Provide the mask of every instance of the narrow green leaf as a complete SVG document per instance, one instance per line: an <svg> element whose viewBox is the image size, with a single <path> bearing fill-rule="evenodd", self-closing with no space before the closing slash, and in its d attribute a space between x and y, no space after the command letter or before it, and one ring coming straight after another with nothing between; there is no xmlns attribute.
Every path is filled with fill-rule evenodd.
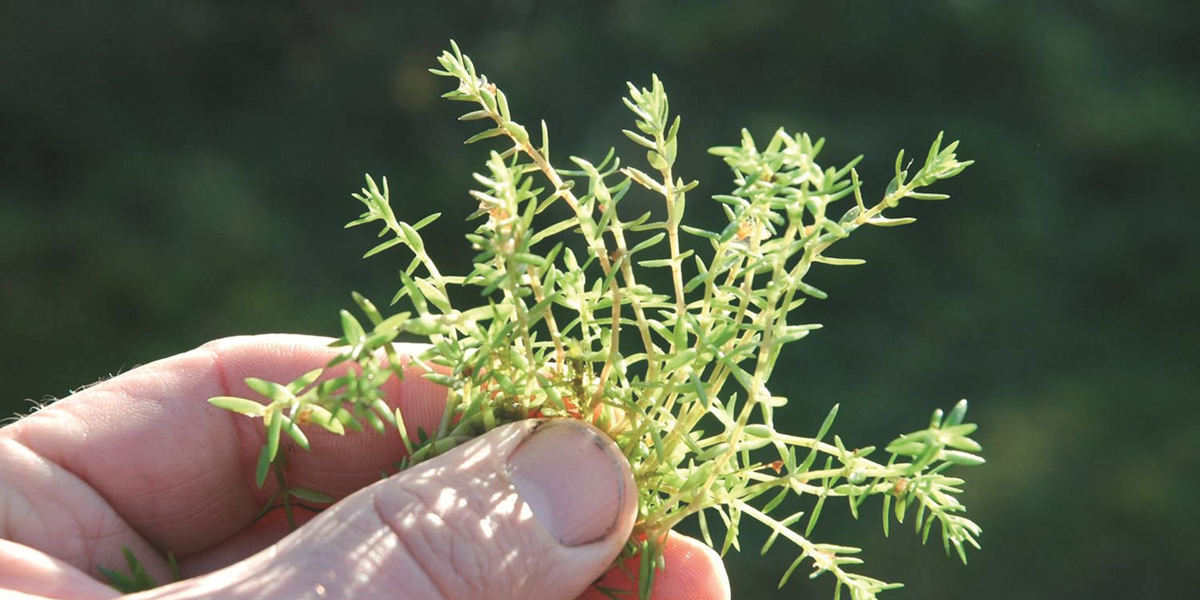
<svg viewBox="0 0 1200 600"><path fill-rule="evenodd" d="M636 254L644 250L655 246L665 238L666 234L665 232L661 232L656 234L634 246L634 248L628 253L632 254Z"/></svg>
<svg viewBox="0 0 1200 600"><path fill-rule="evenodd" d="M797 280L795 283L795 287L799 290L808 295L820 299L827 299L827 293L803 281Z"/></svg>
<svg viewBox="0 0 1200 600"><path fill-rule="evenodd" d="M386 250L399 244L403 241L401 238L392 238L376 246L364 254L363 259L368 258Z"/></svg>
<svg viewBox="0 0 1200 600"><path fill-rule="evenodd" d="M820 263L838 266L853 266L865 264L866 261L862 259L846 258L834 258L821 255L815 258L814 261Z"/></svg>
<svg viewBox="0 0 1200 600"><path fill-rule="evenodd" d="M348 311L344 309L340 311L341 322L344 338L348 344L357 344L365 335L364 329L354 316Z"/></svg>
<svg viewBox="0 0 1200 600"><path fill-rule="evenodd" d="M329 504L333 503L334 499L331 495L321 492L298 486L291 486L286 489L287 493L294 497L304 501L316 504Z"/></svg>
<svg viewBox="0 0 1200 600"><path fill-rule="evenodd" d="M658 259L638 261L637 264L642 267L647 268L657 268L670 267L674 261L668 257L663 259Z"/></svg>
<svg viewBox="0 0 1200 600"><path fill-rule="evenodd" d="M943 425L945 427L951 427L961 425L965 417L968 407L968 403L966 399L962 399L956 404L946 418Z"/></svg>
<svg viewBox="0 0 1200 600"><path fill-rule="evenodd" d="M403 234L405 242L409 245L413 252L419 255L423 255L424 251L424 241L414 227L404 222L399 222L398 224Z"/></svg>
<svg viewBox="0 0 1200 600"><path fill-rule="evenodd" d="M943 452L942 459L953 464L961 466L976 466L984 464L986 462L984 458L977 455L955 450L947 450Z"/></svg>
<svg viewBox="0 0 1200 600"><path fill-rule="evenodd" d="M942 141L944 132L939 132L939 133L932 144L928 153L925 165L934 165L940 151Z"/></svg>
<svg viewBox="0 0 1200 600"><path fill-rule="evenodd" d="M772 439L776 433L774 431L769 425L763 424L747 424L743 430L746 435L751 437Z"/></svg>
<svg viewBox="0 0 1200 600"><path fill-rule="evenodd" d="M271 462L270 448L265 444L260 451L255 470L256 484L258 488L263 488Z"/></svg>
<svg viewBox="0 0 1200 600"><path fill-rule="evenodd" d="M208 402L217 407L250 416L262 416L266 410L266 406L254 401L236 397L224 396L209 398Z"/></svg>
<svg viewBox="0 0 1200 600"><path fill-rule="evenodd" d="M806 554L802 554L794 560L785 572L780 581L777 588L781 589L786 584L795 570L807 556Z"/></svg>
<svg viewBox="0 0 1200 600"><path fill-rule="evenodd" d="M323 373L325 369L319 368L307 372L295 379L285 387L294 394L299 394L315 382Z"/></svg>
<svg viewBox="0 0 1200 600"><path fill-rule="evenodd" d="M662 368L664 372L670 373L689 363L695 359L697 355L696 349L692 348L688 348L677 353L665 362Z"/></svg>
<svg viewBox="0 0 1200 600"><path fill-rule="evenodd" d="M284 424L285 418L278 409L274 408L265 416L269 421L267 425L267 444L269 455L269 460L275 460L278 450L281 431Z"/></svg>
<svg viewBox="0 0 1200 600"><path fill-rule="evenodd" d="M769 513L779 506L783 501L791 493L791 489L785 486L780 488L779 493L763 507L762 512L765 513ZM764 554L769 543L764 548Z"/></svg>
<svg viewBox="0 0 1200 600"><path fill-rule="evenodd" d="M413 445L408 434L401 410L397 407L394 413L395 422L407 456L412 456L414 449Z"/></svg>
<svg viewBox="0 0 1200 600"><path fill-rule="evenodd" d="M306 404L302 410L307 411L310 416L311 421L317 424L328 431L338 435L343 435L345 431L344 426L341 421L334 417L330 411L319 405L315 404Z"/></svg>
<svg viewBox="0 0 1200 600"><path fill-rule="evenodd" d="M464 114L457 118L460 121L470 121L488 118L491 115L485 110L476 110Z"/></svg>
<svg viewBox="0 0 1200 600"><path fill-rule="evenodd" d="M252 377L248 377L243 380L250 389L273 401L284 400L290 399L290 395L286 393L286 388L276 383Z"/></svg>
<svg viewBox="0 0 1200 600"><path fill-rule="evenodd" d="M866 223L874 226L887 227L900 226L913 223L917 220L911 217L893 218L887 218L880 216L879 216L866 220Z"/></svg>
<svg viewBox="0 0 1200 600"><path fill-rule="evenodd" d="M705 510L702 509L697 512L697 515L702 536L702 539L710 548L714 546L711 534L708 526L707 519L705 515Z"/></svg>
<svg viewBox="0 0 1200 600"><path fill-rule="evenodd" d="M463 144L472 144L482 140L503 135L505 134L505 130L501 128L492 128L474 135L466 140Z"/></svg>
<svg viewBox="0 0 1200 600"><path fill-rule="evenodd" d="M282 423L282 429L293 441L306 450L311 450L306 436L295 422L289 417L285 415L279 414L276 420Z"/></svg>
<svg viewBox="0 0 1200 600"><path fill-rule="evenodd" d="M890 523L889 512L892 499L892 494L888 492L883 493L882 516L883 531L886 537L890 536L889 528Z"/></svg>
<svg viewBox="0 0 1200 600"><path fill-rule="evenodd" d="M655 142L629 130L622 130L622 133L631 140L639 145L652 150L656 148Z"/></svg>
<svg viewBox="0 0 1200 600"><path fill-rule="evenodd" d="M656 151L651 150L647 152L647 161L650 166L660 171L664 171L670 167L669 163Z"/></svg>

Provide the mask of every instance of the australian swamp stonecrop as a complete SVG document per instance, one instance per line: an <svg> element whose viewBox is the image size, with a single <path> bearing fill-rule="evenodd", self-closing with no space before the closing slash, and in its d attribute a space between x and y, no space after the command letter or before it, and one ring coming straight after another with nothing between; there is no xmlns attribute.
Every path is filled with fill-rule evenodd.
<svg viewBox="0 0 1200 600"><path fill-rule="evenodd" d="M343 310L339 357L330 364L344 374L322 380L320 369L291 382L246 381L267 400L215 397L211 404L264 420L265 440L256 471L260 487L272 472L277 490L265 507L331 500L322 492L288 485L281 443L308 448L304 427L399 432L406 450L398 469L426 460L504 423L536 416L583 419L607 433L629 458L639 489L639 518L621 560L640 555L640 596L647 599L656 570L664 567L660 551L665 533L685 519L696 517L705 542L722 552L736 547L747 517L770 530L764 553L781 537L799 552L780 585L803 563L836 579L835 594L864 600L897 586L849 570L859 563L858 548L815 541L815 526L828 500L843 501L855 517L872 496L882 507L882 527L909 519L925 541L936 527L945 548L963 558L981 532L958 499L963 480L947 474L950 468L982 464L963 400L947 413L937 410L926 428L897 437L879 453L874 446L850 450L832 430L836 405L811 438L777 430L774 416L789 400L767 387L783 348L819 327L794 320L805 301L826 295L806 280L813 265L855 265L863 261L829 255L830 248L864 227L892 227L914 221L891 213L903 201L945 199L925 188L968 167L939 136L919 163L896 156L894 177L878 202L865 203L854 160L841 167L821 167L816 161L825 141L779 130L762 147L744 130L738 144L710 149L733 170L733 191L713 197L728 219L723 229L709 231L685 222L687 195L697 185L674 172L681 119L670 114L667 94L656 76L645 89L630 85L624 103L633 114L633 128L624 131L639 161L622 161L613 150L600 162L552 156L545 122L535 137L512 117L506 95L453 44L433 71L456 85L444 97L470 105L460 119L484 124L467 142L496 142L470 194L478 203L477 226L466 237L476 253L470 273L451 275L440 271L419 231L439 215L410 224L396 219L386 178L379 185L371 177L358 195L367 212L349 225L375 224L382 240L366 257L403 245L411 256L400 273L400 289L390 303L406 309L386 316L361 294L353 296L366 322ZM381 395L383 381L403 375L402 360L391 343L405 333L430 345L411 362L448 390L446 408L438 428L412 435ZM637 215L625 199L633 192L659 197L661 208ZM781 510L789 496L801 498L804 510Z"/></svg>

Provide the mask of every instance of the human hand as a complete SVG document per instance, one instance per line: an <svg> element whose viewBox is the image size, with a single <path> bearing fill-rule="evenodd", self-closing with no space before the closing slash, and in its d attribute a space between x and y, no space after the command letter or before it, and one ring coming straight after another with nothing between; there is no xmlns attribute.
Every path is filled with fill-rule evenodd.
<svg viewBox="0 0 1200 600"><path fill-rule="evenodd" d="M101 600L121 595L96 579L99 567L117 568L124 564L121 548L130 548L157 582L170 581L170 571L158 549L175 553L183 581L127 597L149 599L227 598L456 599L479 598L596 599L604 597L590 585L600 577L604 587L636 590L636 584L610 566L631 531L636 511L636 493L627 463L607 437L576 421L527 421L500 427L446 454L378 482L379 474L404 454L399 435L334 435L315 428L309 435L312 451L288 454L288 483L328 492L341 500L319 514L297 511L303 525L291 536L280 510L255 519L272 490L255 486L254 468L263 433L260 425L208 405L206 398L221 395L252 395L242 382L248 376L283 382L328 362L335 353L321 337L274 335L225 339L131 371L70 396L0 431L0 600ZM721 560L702 543L673 533L665 546L667 569L656 576L654 599L727 599L730 593ZM444 405L444 389L415 375L387 387L389 403L402 409L411 434L436 427Z"/></svg>

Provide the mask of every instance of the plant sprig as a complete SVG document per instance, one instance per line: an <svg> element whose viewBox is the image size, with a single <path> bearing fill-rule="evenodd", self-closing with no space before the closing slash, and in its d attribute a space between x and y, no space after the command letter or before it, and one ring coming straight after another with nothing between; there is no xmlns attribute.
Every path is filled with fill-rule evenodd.
<svg viewBox="0 0 1200 600"><path fill-rule="evenodd" d="M102 576L107 580L109 586L124 594L130 594L153 589L159 585L148 573L143 565L129 547L121 547L129 571L128 575L119 571L101 566L97 567ZM173 553L168 553L166 559L174 581L179 581L181 577L176 559Z"/></svg>
<svg viewBox="0 0 1200 600"><path fill-rule="evenodd" d="M891 213L904 200L946 199L924 189L969 167L939 134L918 169L897 155L894 177L878 202L865 203L854 159L842 167L821 167L817 161L825 140L777 130L763 148L744 130L738 145L710 149L733 170L733 192L716 196L729 223L718 232L684 224L687 195L697 185L674 172L681 124L657 76L646 89L630 84L625 103L634 116L634 127L622 133L644 152L645 168L623 164L614 149L598 163L571 156L571 170L553 164L546 123L542 122L538 142L512 115L506 95L453 43L432 73L457 82L443 97L472 105L459 119L486 125L466 142L500 141L475 177L476 227L466 238L476 252L471 272L454 277L440 272L419 233L437 214L411 225L396 219L386 178L379 185L372 177L356 197L367 209L351 226L376 224L383 239L366 257L403 245L412 253L391 304L404 303L409 309L386 317L365 297L353 295L368 324L343 310L341 352L328 366L354 365L343 374L319 382L322 369L285 384L247 380L269 402L223 397L210 402L264 421L265 440L257 470L259 486L275 471L278 496L320 503L332 500L319 492L288 486L281 442L309 448L303 427L314 424L336 434L365 428L398 430L406 450L398 469L429 459L501 424L537 416L579 418L609 434L630 461L639 491L639 518L622 558L641 555L640 596L648 598L667 531L695 515L706 542L722 552L737 548L743 515L764 525L772 532L762 552L784 537L801 551L779 585L804 561L836 578L835 599L845 589L857 600L897 586L846 570L859 563L858 548L813 541L812 534L828 498L844 498L855 518L868 497L881 497L884 530L910 516L924 541L937 524L945 548L966 560L965 545L978 546L979 529L958 499L963 480L943 474L950 468L983 463L960 401L947 416L936 410L928 428L900 436L885 448L886 460L873 462L874 447L848 450L839 435L830 437L836 405L813 438L778 432L773 415L789 401L767 387L783 348L820 327L791 320L807 299L827 296L806 280L813 264L854 265L863 261L827 255L832 246L864 226L891 227L914 221ZM403 376L406 363L448 389L446 408L437 430L409 435L401 413L387 407L381 389L386 379ZM631 191L641 188L663 198L664 212L632 216L619 207ZM428 340L428 350L406 362L391 345L403 333ZM660 292L637 280L651 269L668 269L670 288ZM479 300L468 309L453 306L451 289L470 289ZM786 497L812 499L807 511L779 514ZM684 233L710 251L681 250ZM555 220L547 208L564 203L567 215ZM712 517L718 518L725 536L713 535ZM833 211L851 197L853 204L836 216Z"/></svg>

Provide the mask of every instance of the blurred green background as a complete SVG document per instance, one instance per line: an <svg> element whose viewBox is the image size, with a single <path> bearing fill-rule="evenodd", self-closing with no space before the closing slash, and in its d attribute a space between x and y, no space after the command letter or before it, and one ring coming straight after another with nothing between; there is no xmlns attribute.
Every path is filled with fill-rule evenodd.
<svg viewBox="0 0 1200 600"><path fill-rule="evenodd" d="M360 261L371 233L340 227L361 212L350 196L366 172L388 176L402 217L414 220L433 210L448 213L428 234L453 272L467 261L461 218L474 209L466 194L485 149L460 143L475 128L453 121L459 109L436 98L447 83L424 73L452 36L508 92L518 119L547 119L557 151L599 158L610 145L637 156L618 130L630 120L620 101L625 82L660 74L683 121L679 171L704 182L689 207L729 188L725 166L703 150L735 141L743 125L764 142L777 125L826 137L825 163L843 162L862 152L868 197L881 195L898 148L919 157L939 130L964 141L959 155L979 163L942 188L956 199L908 207L916 226L863 231L838 254L867 258L866 267L819 270L812 280L832 298L805 306L805 318L827 326L793 348L773 390L793 398L788 427L809 433L834 402L843 403L837 428L851 445L884 444L897 432L923 427L931 410L968 397L989 464L970 473L966 502L986 531L967 568L900 528L884 543L875 506L859 524L827 512L816 538L867 547L865 573L909 584L887 598L1165 598L1191 595L1200 522L1189 507L1200 491L1197 345L1200 302L1196 169L1200 159L1200 3L1185 1L934 0L914 2L681 1L259 2L4 2L0 10L0 417L107 376L225 335L281 331L332 334L354 288L382 301L395 289L398 254ZM793 557L782 545L763 559L749 538L744 552L727 558L736 598L830 598L831 579L797 580L777 593L774 584Z"/></svg>

